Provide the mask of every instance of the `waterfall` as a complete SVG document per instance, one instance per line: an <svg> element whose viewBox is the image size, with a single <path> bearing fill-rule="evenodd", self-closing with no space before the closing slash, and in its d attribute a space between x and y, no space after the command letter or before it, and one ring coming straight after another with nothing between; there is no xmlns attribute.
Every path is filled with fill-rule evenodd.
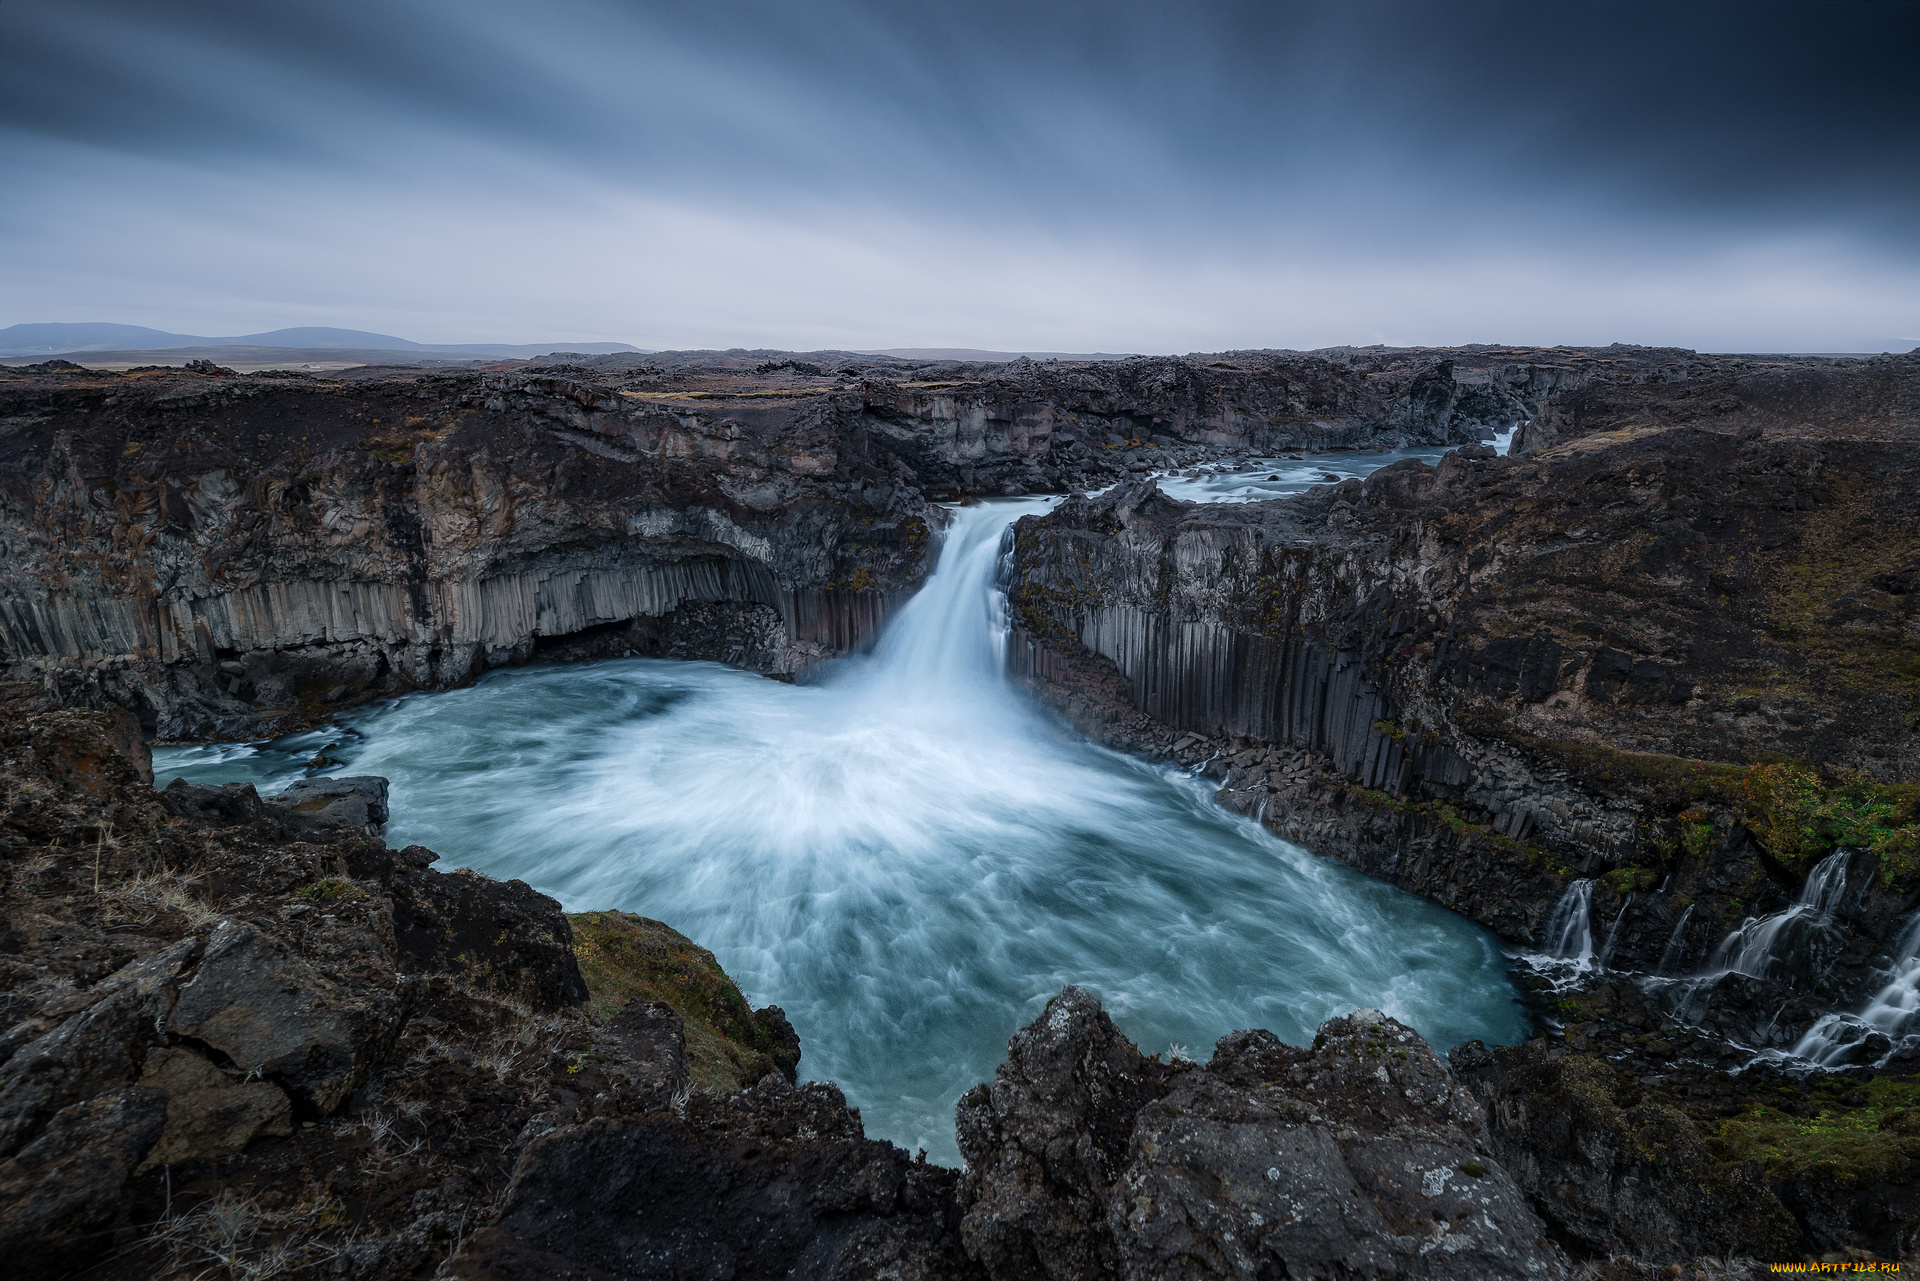
<svg viewBox="0 0 1920 1281"><path fill-rule="evenodd" d="M1736 973L1757 979L1817 979L1830 964L1840 945L1833 920L1847 893L1850 850L1833 853L1817 865L1789 908L1765 917L1749 917L1717 946L1707 966L1710 977Z"/></svg>
<svg viewBox="0 0 1920 1281"><path fill-rule="evenodd" d="M1358 1007L1381 1007L1438 1044L1515 1042L1527 1032L1495 940L1464 919L1286 842L1215 803L1213 781L1093 746L1040 710L1007 676L1003 572L1013 519L1049 506L1039 498L956 510L933 574L891 619L871 655L850 658L811 684L787 684L712 663L640 658L495 671L466 689L423 694L353 712L319 741L351 771L390 778L395 844L425 844L458 865L530 883L574 908L617 908L668 921L714 954L753 1001L780 1004L806 1045L805 1073L838 1082L873 1134L956 1164L954 1104L1002 1063L1008 1038L1069 980L1096 987L1146 1044L1210 1044L1234 1028L1265 1027L1295 1044L1310 1043L1320 1019ZM256 768L303 771L319 745L309 734L249 751Z"/></svg>
<svg viewBox="0 0 1920 1281"><path fill-rule="evenodd" d="M1624 900L1622 906L1611 927L1597 964L1603 969L1608 966L1617 946L1621 926L1631 904L1633 895L1629 893Z"/></svg>
<svg viewBox="0 0 1920 1281"><path fill-rule="evenodd" d="M1670 971L1677 956L1684 946L1684 937L1686 928L1694 911L1694 906L1690 904L1683 912L1661 956L1656 973L1664 975Z"/></svg>
<svg viewBox="0 0 1920 1281"><path fill-rule="evenodd" d="M1555 957L1576 960L1584 966L1593 960L1593 945L1591 923L1591 896L1594 882L1590 879L1577 879L1570 884L1556 903L1547 923L1544 940Z"/></svg>
<svg viewBox="0 0 1920 1281"><path fill-rule="evenodd" d="M1849 1051L1877 1032L1895 1041L1915 1029L1915 1016L1920 1013L1920 913L1902 929L1892 950L1893 962L1888 978L1857 1014L1828 1014L1815 1023L1794 1048L1791 1054L1823 1066L1839 1066L1850 1057Z"/></svg>

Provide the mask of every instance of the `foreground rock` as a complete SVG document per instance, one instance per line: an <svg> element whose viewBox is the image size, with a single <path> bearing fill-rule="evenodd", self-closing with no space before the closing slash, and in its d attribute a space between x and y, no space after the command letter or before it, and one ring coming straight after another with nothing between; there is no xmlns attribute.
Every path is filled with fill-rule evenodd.
<svg viewBox="0 0 1920 1281"><path fill-rule="evenodd" d="M1070 986L1015 1040L994 1082L967 1094L958 1112L960 1142L969 1164L961 1191L966 1245L996 1278L1346 1277L1565 1277L1569 1266L1489 1146L1481 1109L1416 1034L1377 1012L1365 1011L1324 1024L1311 1051L1287 1046L1263 1031L1225 1037L1207 1066L1149 1060L1118 1032L1091 993Z"/></svg>
<svg viewBox="0 0 1920 1281"><path fill-rule="evenodd" d="M602 1115L537 1140L527 1150L497 1225L476 1235L453 1264L451 1274L469 1281L522 1281L555 1276L668 1277L971 1278L980 1273L958 1246L955 1171L915 1162L893 1145L864 1138L858 1117L831 1084L792 1085L775 1072L739 1095L663 1097ZM667 1074L660 1086L685 1088L685 1075Z"/></svg>
<svg viewBox="0 0 1920 1281"><path fill-rule="evenodd" d="M607 922L591 923L590 984L576 958L573 927L553 901L518 883L433 871L430 850L391 850L366 830L376 779L317 789L323 804L268 803L246 786L152 788L111 713L57 709L32 689L0 686L0 1118L0 1243L11 1278L305 1275L395 1280L430 1273L449 1259L469 1276L553 1276L552 1259L621 1275L628 1245L644 1238L652 1261L635 1275L779 1275L802 1261L818 1276L968 1276L951 1188L955 1176L870 1139L832 1086L790 1084L800 1047L778 1009L751 1010L708 955L657 923L610 914L627 936L672 946L614 948ZM621 1218L620 1186L659 1192L638 1217ZM690 1023L700 1036L702 1072L687 1051ZM765 1078L742 1094L740 1075L757 1067Z"/></svg>

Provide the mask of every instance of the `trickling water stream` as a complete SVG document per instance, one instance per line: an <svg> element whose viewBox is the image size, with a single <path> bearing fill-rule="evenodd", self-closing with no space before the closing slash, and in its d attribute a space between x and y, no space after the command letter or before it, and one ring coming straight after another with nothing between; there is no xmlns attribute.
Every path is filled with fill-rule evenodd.
<svg viewBox="0 0 1920 1281"><path fill-rule="evenodd" d="M1302 1044L1325 1017L1358 1006L1379 1007L1419 1029L1440 1049L1470 1038L1508 1044L1526 1033L1496 940L1460 917L1279 840L1212 803L1212 784L1086 744L1033 706L1004 677L1002 600L992 583L1005 527L1046 504L1036 499L959 510L937 571L888 627L872 657L844 665L829 685L791 686L711 663L637 659L495 672L469 689L411 696L274 744L164 749L155 754L159 781L248 779L268 791L309 773L377 773L392 780L390 843L429 845L449 864L528 881L574 910L616 907L664 920L713 950L754 1002L782 1004L804 1041L803 1076L838 1080L874 1134L955 1163L951 1113L959 1093L992 1075L1010 1035L1068 981L1095 987L1124 1028L1150 1051L1186 1046L1199 1058L1228 1030L1260 1026Z"/></svg>

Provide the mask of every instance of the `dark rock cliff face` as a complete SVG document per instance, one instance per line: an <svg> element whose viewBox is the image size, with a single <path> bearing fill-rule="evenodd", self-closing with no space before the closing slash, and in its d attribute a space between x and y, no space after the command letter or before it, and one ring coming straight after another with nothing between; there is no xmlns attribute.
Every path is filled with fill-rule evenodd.
<svg viewBox="0 0 1920 1281"><path fill-rule="evenodd" d="M633 653L712 658L783 676L866 643L927 570L943 517L927 500L1065 489L1232 451L1471 441L1524 419L1546 387L1673 367L1674 353L1501 365L1508 354L1372 352L1316 355L1263 352L1099 363L923 364L836 354L686 353L472 373L372 370L339 379L166 370L101 375L66 364L0 370L0 648L12 679L39 679L65 701L130 707L160 737L255 736L305 723L354 698L461 682L490 667L536 659Z"/></svg>
<svg viewBox="0 0 1920 1281"><path fill-rule="evenodd" d="M1085 729L1121 745L1201 764L1222 781L1221 799L1293 839L1465 913L1517 943L1543 947L1546 922L1575 878L1590 878L1594 945L1614 967L1670 976L1694 973L1743 919L1787 908L1834 849L1860 848L1839 870L1829 942L1687 996L1687 1019L1746 1047L1789 1046L1825 1011L1853 1006L1877 986L1920 883L1914 852L1920 829L1920 596L1906 580L1920 570L1920 481L1907 418L1886 427L1793 435L1780 425L1725 434L1691 426L1607 429L1520 457L1463 448L1434 468L1411 462L1287 500L1233 507L1188 507L1138 483L1019 523L1010 571L1014 671ZM1860 365L1870 395L1914 381L1912 359Z"/></svg>
<svg viewBox="0 0 1920 1281"><path fill-rule="evenodd" d="M940 519L912 489L858 485L860 444L811 431L804 423L641 409L611 391L549 377L431 378L346 386L172 375L33 390L28 425L1 438L7 480L0 502L7 552L0 632L16 672L39 674L71 700L94 695L137 709L163 737L230 731L311 715L346 696L462 680L492 665L525 660L560 637L614 652L692 653L782 673L861 644L924 572Z"/></svg>

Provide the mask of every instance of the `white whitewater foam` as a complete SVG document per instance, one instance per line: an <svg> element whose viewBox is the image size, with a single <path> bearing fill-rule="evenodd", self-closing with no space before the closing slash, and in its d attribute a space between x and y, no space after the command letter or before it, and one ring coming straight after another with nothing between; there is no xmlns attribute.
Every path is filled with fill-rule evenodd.
<svg viewBox="0 0 1920 1281"><path fill-rule="evenodd" d="M1381 1007L1444 1048L1470 1037L1507 1044L1527 1031L1494 938L1458 916L1284 842L1212 803L1213 784L1088 745L1031 704L1004 676L1004 603L993 582L1004 530L1037 499L958 510L937 571L890 625L870 659L849 663L829 685L788 685L713 663L634 659L495 672L469 689L411 696L279 744L161 751L159 778L251 779L268 788L301 775L322 748L348 773L378 773L392 780L392 844L424 843L450 864L528 881L574 910L617 907L666 921L713 951L754 1002L783 1005L804 1040L803 1076L838 1080L873 1134L954 1162L953 1104L1004 1060L1006 1038L1069 981L1098 989L1123 1029L1151 1052L1175 1044L1203 1048L1234 1028L1263 1027L1303 1044L1321 1020L1356 1007Z"/></svg>

